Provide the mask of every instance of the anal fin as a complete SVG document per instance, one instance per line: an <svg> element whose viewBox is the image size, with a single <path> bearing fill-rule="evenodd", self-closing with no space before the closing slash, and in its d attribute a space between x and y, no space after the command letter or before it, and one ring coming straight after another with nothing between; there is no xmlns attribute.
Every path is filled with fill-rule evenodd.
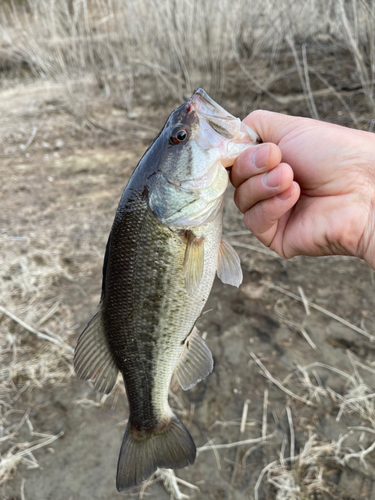
<svg viewBox="0 0 375 500"><path fill-rule="evenodd" d="M109 394L115 384L117 377L118 369L114 363L105 338L102 322L101 310L90 321L79 337L74 356L74 366L77 376L84 380L91 380L96 390L105 394Z"/></svg>
<svg viewBox="0 0 375 500"><path fill-rule="evenodd" d="M177 379L182 389L187 390L195 386L199 382L208 376L213 371L213 360L211 352L204 341L200 336L195 326L185 342L185 348L180 357L177 365L175 371Z"/></svg>
<svg viewBox="0 0 375 500"><path fill-rule="evenodd" d="M237 253L233 248L226 240L222 239L219 250L218 266L217 270L217 274L220 279L223 283L232 285L238 287L242 283L243 277L240 261L239 257Z"/></svg>

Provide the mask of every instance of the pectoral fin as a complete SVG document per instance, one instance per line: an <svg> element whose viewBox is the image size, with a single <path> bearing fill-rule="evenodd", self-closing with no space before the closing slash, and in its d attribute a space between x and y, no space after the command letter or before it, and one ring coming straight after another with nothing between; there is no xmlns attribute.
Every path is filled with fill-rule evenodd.
<svg viewBox="0 0 375 500"><path fill-rule="evenodd" d="M91 380L96 390L109 395L117 379L118 370L114 363L105 338L102 324L101 311L99 311L91 320L85 329L81 334L78 341L74 356L74 366L77 376L84 380Z"/></svg>
<svg viewBox="0 0 375 500"><path fill-rule="evenodd" d="M203 238L198 238L190 231L188 231L186 248L183 266L183 272L185 280L185 284L188 295L192 295L199 286L203 275L204 257L204 242Z"/></svg>
<svg viewBox="0 0 375 500"><path fill-rule="evenodd" d="M194 327L191 333L185 342L185 348L180 357L176 369L176 377L183 390L188 390L205 378L213 371L213 360L211 352L204 341L200 336L197 329Z"/></svg>
<svg viewBox="0 0 375 500"><path fill-rule="evenodd" d="M218 276L223 283L229 284L238 287L242 283L243 277L239 257L237 253L233 248L226 240L222 239L219 250L218 266L217 273Z"/></svg>

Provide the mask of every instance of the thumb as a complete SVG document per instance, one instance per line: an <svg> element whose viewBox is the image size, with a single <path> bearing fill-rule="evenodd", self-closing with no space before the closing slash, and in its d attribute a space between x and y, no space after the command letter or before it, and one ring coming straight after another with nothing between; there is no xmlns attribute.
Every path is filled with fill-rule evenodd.
<svg viewBox="0 0 375 500"><path fill-rule="evenodd" d="M284 136L296 127L301 126L301 121L310 120L312 119L291 116L263 110L256 110L249 114L243 121L247 125L259 135L263 142L271 142L278 145Z"/></svg>

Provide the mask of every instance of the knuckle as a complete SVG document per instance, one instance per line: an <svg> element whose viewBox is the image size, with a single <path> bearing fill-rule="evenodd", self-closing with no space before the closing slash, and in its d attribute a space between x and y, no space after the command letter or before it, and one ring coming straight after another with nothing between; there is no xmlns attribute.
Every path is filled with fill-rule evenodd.
<svg viewBox="0 0 375 500"><path fill-rule="evenodd" d="M234 193L234 201L238 209L242 212L244 211L241 209L242 205L242 198L239 187L237 188Z"/></svg>
<svg viewBox="0 0 375 500"><path fill-rule="evenodd" d="M245 226L251 231L254 233L256 233L254 226L253 228L252 214L250 210L244 214L244 218L243 218Z"/></svg>
<svg viewBox="0 0 375 500"><path fill-rule="evenodd" d="M247 118L249 119L258 120L263 118L269 114L269 111L263 110L254 110L249 114Z"/></svg>

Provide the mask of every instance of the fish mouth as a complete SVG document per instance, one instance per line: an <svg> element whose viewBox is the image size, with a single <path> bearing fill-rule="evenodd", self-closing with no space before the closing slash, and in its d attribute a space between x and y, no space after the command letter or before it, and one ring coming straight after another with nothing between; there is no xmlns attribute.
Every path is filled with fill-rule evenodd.
<svg viewBox="0 0 375 500"><path fill-rule="evenodd" d="M233 140L241 142L252 142L254 145L262 142L258 134L249 127L241 122L240 118L236 118L228 112L211 98L203 89L199 88L195 90L188 103L188 110L192 107L199 117L203 119L214 131L224 138L229 140Z"/></svg>

